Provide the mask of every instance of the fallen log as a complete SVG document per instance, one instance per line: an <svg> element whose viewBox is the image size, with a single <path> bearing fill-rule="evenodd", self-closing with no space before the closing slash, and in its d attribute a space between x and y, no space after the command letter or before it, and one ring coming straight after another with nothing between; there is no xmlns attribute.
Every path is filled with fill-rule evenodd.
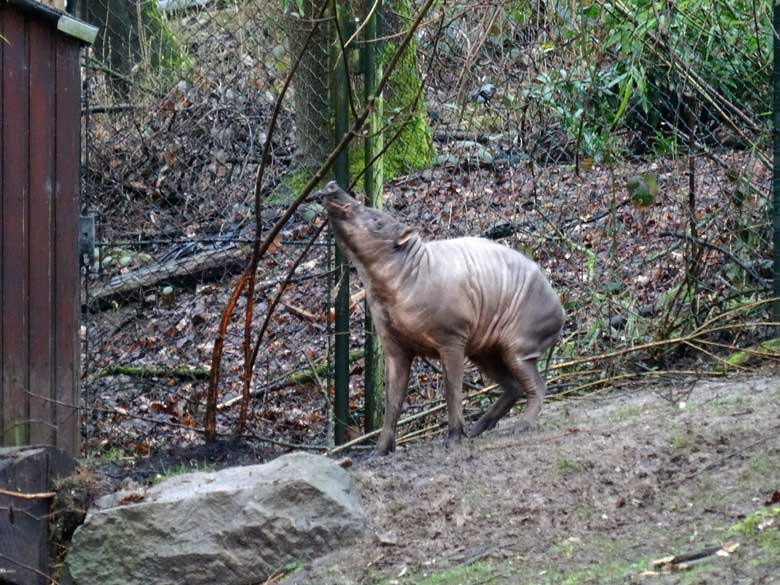
<svg viewBox="0 0 780 585"><path fill-rule="evenodd" d="M185 381L192 380L207 380L210 375L210 368L186 367L167 368L152 366L136 366L114 365L104 369L97 374L97 378L122 375L144 379L145 378L172 378Z"/></svg>
<svg viewBox="0 0 780 585"><path fill-rule="evenodd" d="M148 290L166 286L192 286L205 282L218 280L228 275L240 272L246 265L249 250L248 246L231 245L225 248L205 251L185 258L158 263L116 276L104 284L91 288L85 303L93 312L110 308L114 305L143 300L145 294Z"/></svg>

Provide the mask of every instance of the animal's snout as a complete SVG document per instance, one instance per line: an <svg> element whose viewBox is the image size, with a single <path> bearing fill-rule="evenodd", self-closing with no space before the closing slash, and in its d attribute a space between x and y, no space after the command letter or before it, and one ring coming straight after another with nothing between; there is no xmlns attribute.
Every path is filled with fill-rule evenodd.
<svg viewBox="0 0 780 585"><path fill-rule="evenodd" d="M341 189L335 180L333 180L328 182L322 191L323 195L333 195L339 193Z"/></svg>
<svg viewBox="0 0 780 585"><path fill-rule="evenodd" d="M329 181L326 185L320 192L321 197L325 200L336 200L343 199L346 194L336 181Z"/></svg>
<svg viewBox="0 0 780 585"><path fill-rule="evenodd" d="M329 181L328 184L314 194L314 200L326 205L334 203L340 198L339 195L343 192L336 181Z"/></svg>
<svg viewBox="0 0 780 585"><path fill-rule="evenodd" d="M345 211L358 203L335 181L329 181L326 185L319 193L327 209L341 208Z"/></svg>

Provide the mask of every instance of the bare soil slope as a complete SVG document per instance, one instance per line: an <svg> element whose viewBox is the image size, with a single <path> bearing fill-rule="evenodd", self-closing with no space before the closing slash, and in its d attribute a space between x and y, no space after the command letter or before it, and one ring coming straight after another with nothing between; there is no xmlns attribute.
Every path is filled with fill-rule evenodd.
<svg viewBox="0 0 780 585"><path fill-rule="evenodd" d="M353 470L373 524L370 539L299 569L282 582L306 584L430 584L524 583L580 585L586 583L780 583L780 516L777 503L780 487L780 378L774 370L757 375L645 389L602 398L546 404L540 430L523 434L512 432L516 418L504 419L497 430L448 451L439 440L402 449L388 458L356 460ZM699 551L728 541L740 544L728 557L714 556L687 571L640 577L660 557Z"/></svg>

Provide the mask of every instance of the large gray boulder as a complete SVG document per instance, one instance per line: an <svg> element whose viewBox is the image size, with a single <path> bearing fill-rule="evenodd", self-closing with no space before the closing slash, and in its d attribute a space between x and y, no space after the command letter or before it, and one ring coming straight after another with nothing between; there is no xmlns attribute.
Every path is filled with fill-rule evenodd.
<svg viewBox="0 0 780 585"><path fill-rule="evenodd" d="M291 562L312 559L352 542L364 532L366 522L349 474L326 457L295 452L262 465L232 468L210 473L201 472L174 477L144 491L122 492L101 498L74 535L66 560L70 575L78 585L149 585L248 584L261 582L276 570Z"/></svg>

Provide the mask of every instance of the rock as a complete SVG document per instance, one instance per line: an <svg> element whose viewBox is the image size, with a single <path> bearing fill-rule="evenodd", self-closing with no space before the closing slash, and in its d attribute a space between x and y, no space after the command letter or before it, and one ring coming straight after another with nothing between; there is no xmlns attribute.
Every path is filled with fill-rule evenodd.
<svg viewBox="0 0 780 585"><path fill-rule="evenodd" d="M276 570L293 561L306 561L353 542L364 533L366 522L349 474L326 457L294 452L266 464L176 476L144 491L121 492L100 498L74 536L65 564L77 585L189 584L245 584L261 582Z"/></svg>
<svg viewBox="0 0 780 585"><path fill-rule="evenodd" d="M610 317L609 321L609 325L613 328L617 330L622 330L626 324L626 320L623 316L615 314Z"/></svg>
<svg viewBox="0 0 780 585"><path fill-rule="evenodd" d="M654 315L656 311L656 306L652 303L648 303L640 306L638 310L639 315L646 318Z"/></svg>

